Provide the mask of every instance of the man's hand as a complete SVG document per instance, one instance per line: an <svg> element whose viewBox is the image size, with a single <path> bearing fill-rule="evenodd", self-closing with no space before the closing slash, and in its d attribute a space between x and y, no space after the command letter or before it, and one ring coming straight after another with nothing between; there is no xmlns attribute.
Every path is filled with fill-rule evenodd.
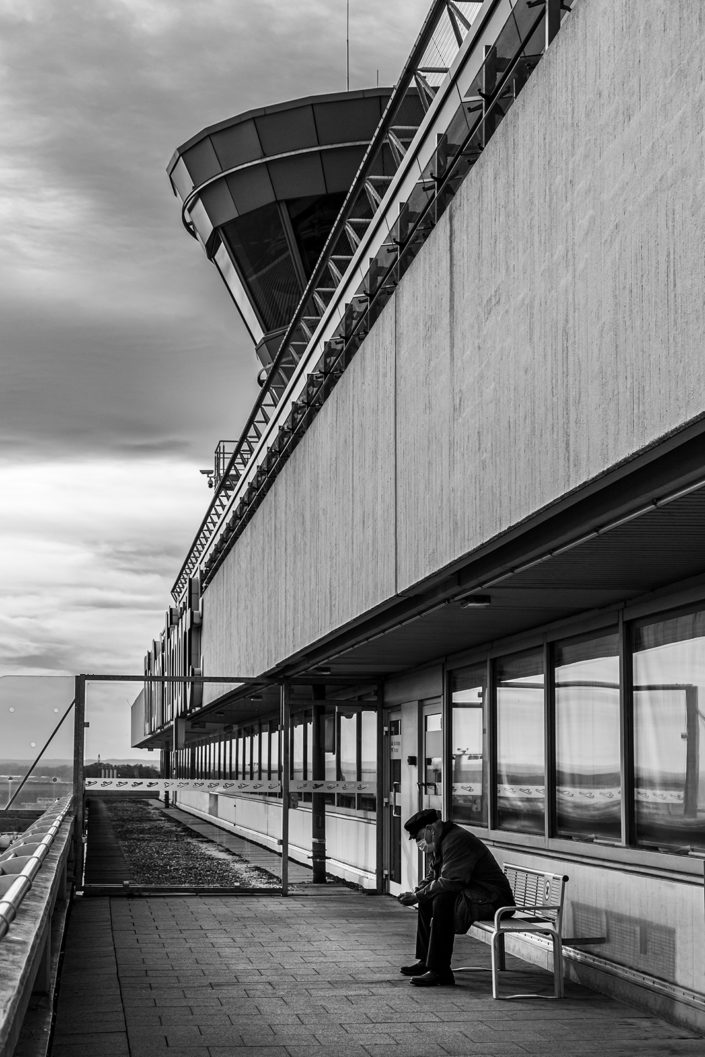
<svg viewBox="0 0 705 1057"><path fill-rule="evenodd" d="M412 906L418 904L418 898L415 892L405 892L400 894L397 898L400 903L405 906Z"/></svg>

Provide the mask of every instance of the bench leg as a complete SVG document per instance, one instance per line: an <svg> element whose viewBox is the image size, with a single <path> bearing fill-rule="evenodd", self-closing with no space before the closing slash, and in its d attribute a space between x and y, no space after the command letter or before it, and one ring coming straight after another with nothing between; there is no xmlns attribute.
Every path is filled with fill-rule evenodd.
<svg viewBox="0 0 705 1057"><path fill-rule="evenodd" d="M492 937L491 948L491 957L492 989L493 999L499 999L498 991L499 985L498 976L498 972L504 969L504 936L499 933L494 933Z"/></svg>
<svg viewBox="0 0 705 1057"><path fill-rule="evenodd" d="M554 994L556 998L564 998L564 992L563 969L562 944L560 936L552 935L553 949L554 990Z"/></svg>
<svg viewBox="0 0 705 1057"><path fill-rule="evenodd" d="M506 971L505 944L505 935L502 933L497 933L495 934L497 941L497 967L498 971Z"/></svg>

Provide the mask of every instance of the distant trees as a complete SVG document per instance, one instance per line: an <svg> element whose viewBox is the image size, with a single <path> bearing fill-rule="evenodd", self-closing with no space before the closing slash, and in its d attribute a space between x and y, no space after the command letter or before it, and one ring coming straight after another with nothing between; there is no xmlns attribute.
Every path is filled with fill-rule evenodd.
<svg viewBox="0 0 705 1057"><path fill-rule="evenodd" d="M87 764L84 769L85 777L93 778L102 776L106 772L111 776L123 778L154 778L159 777L159 770L155 766L138 763L134 764L120 763L113 764L108 760L94 763Z"/></svg>

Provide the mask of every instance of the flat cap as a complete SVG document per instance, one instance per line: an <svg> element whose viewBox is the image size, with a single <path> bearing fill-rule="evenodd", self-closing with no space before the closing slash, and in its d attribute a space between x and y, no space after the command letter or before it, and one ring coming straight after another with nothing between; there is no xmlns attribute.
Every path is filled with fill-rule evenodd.
<svg viewBox="0 0 705 1057"><path fill-rule="evenodd" d="M416 813L409 818L404 825L404 829L409 833L409 839L414 839L417 833L422 829L436 822L441 817L440 812L434 809L425 809Z"/></svg>

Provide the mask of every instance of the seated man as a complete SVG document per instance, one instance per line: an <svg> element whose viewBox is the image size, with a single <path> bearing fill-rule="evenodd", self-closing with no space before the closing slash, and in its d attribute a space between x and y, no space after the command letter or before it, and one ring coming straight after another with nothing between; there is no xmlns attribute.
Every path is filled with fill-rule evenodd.
<svg viewBox="0 0 705 1057"><path fill-rule="evenodd" d="M455 934L465 933L475 920L492 918L498 907L514 905L514 898L507 878L486 845L477 837L457 824L442 821L437 811L429 809L415 814L404 824L410 839L415 839L420 850L431 857L429 873L413 892L402 893L397 899L405 906L418 905L416 945L416 964L401 967L401 973L412 978L411 983L417 986L452 986L455 980L450 966Z"/></svg>

